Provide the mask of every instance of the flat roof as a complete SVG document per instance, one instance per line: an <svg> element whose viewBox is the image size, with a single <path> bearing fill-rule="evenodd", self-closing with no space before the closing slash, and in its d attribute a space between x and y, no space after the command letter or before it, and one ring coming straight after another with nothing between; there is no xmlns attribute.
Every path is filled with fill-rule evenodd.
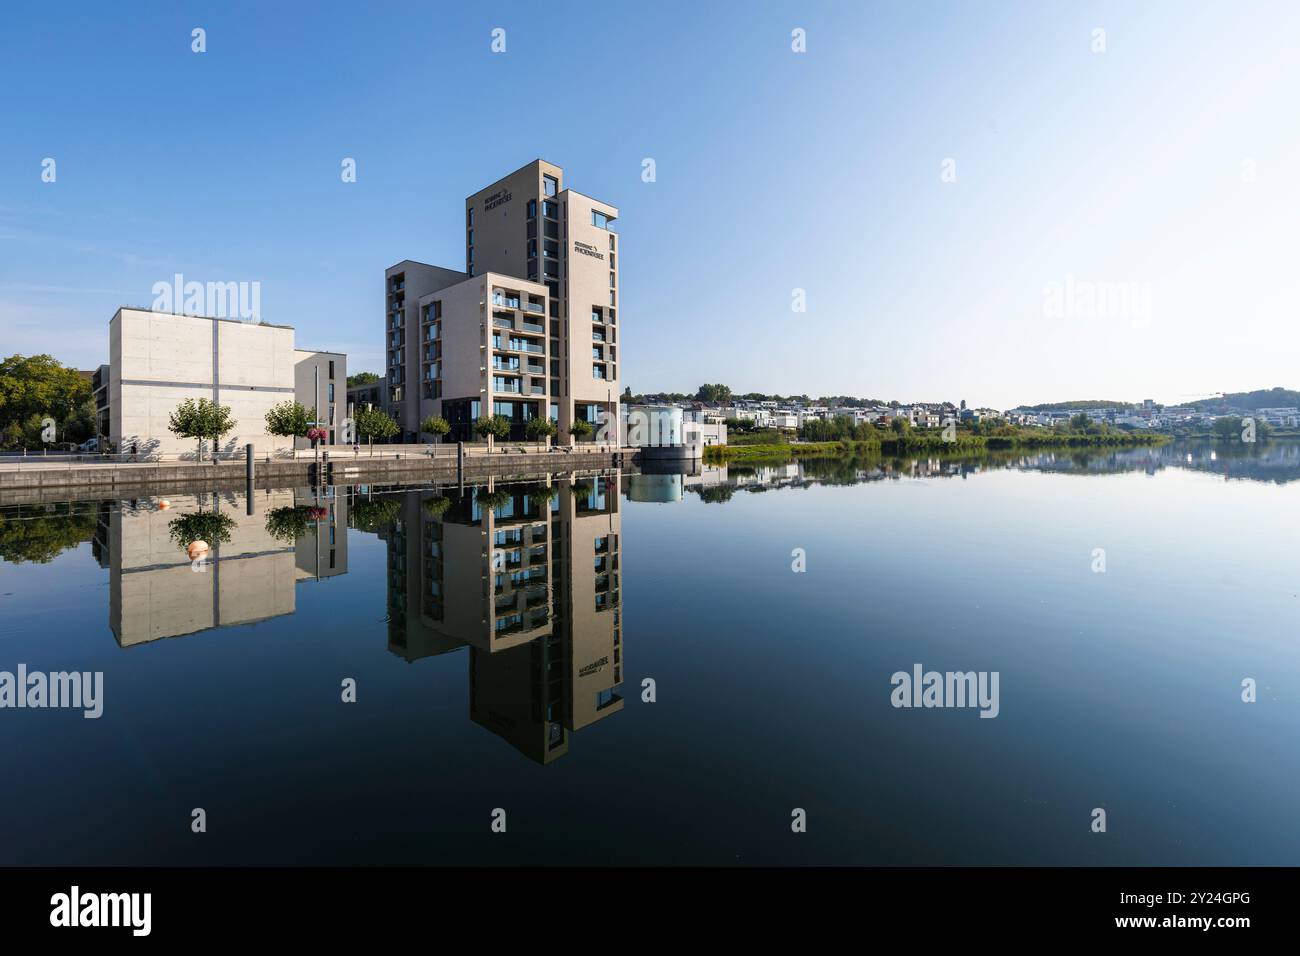
<svg viewBox="0 0 1300 956"><path fill-rule="evenodd" d="M236 318L218 317L195 314L163 311L144 306L122 305L115 312L109 321L110 321L123 311L134 311L154 314L214 321L229 322L246 325L255 325L283 329L294 330L293 326L267 322L263 320L251 320Z"/></svg>

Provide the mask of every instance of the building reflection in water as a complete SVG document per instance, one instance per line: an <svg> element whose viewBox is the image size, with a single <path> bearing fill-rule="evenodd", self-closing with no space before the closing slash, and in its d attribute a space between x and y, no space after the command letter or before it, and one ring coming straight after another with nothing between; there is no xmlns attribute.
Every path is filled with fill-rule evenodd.
<svg viewBox="0 0 1300 956"><path fill-rule="evenodd" d="M244 495L204 493L145 498L100 507L93 545L95 557L109 572L109 620L111 630L122 648L295 613L297 585L347 572L347 500L328 488L317 491L254 492L251 505ZM192 550L195 540L208 545L206 550Z"/></svg>
<svg viewBox="0 0 1300 956"><path fill-rule="evenodd" d="M461 492L436 490L400 495L400 511L380 534L388 543L389 649L409 661L469 646L469 717L539 763L548 763L568 752L570 734L622 709L623 654L620 597L620 476L614 473L582 478L520 484L493 482Z"/></svg>

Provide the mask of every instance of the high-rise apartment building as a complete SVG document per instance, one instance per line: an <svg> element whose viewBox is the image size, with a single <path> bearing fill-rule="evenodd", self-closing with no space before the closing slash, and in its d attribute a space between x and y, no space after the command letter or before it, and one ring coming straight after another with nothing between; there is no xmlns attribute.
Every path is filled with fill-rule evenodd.
<svg viewBox="0 0 1300 956"><path fill-rule="evenodd" d="M582 419L617 442L618 400L618 238L611 228L617 209L564 187L562 168L537 160L466 199L466 270L461 272L407 260L386 269L386 406L403 430L405 440L416 440L421 422L435 414L452 423L452 439L471 439L473 422L482 415L501 414L512 423L511 438L522 439L528 419L545 414L559 424L561 441L567 441L573 421Z"/></svg>

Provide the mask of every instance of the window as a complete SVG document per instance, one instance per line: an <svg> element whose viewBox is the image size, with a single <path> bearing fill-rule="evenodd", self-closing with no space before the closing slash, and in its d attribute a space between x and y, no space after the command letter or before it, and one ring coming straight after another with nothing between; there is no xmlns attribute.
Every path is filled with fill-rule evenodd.
<svg viewBox="0 0 1300 956"><path fill-rule="evenodd" d="M468 229L474 226L474 211L472 206L467 208L467 219L466 223Z"/></svg>
<svg viewBox="0 0 1300 956"><path fill-rule="evenodd" d="M558 219L558 204L552 201L543 201L543 215L548 218L554 219Z"/></svg>
<svg viewBox="0 0 1300 956"><path fill-rule="evenodd" d="M335 376L335 364L333 360L328 361L328 378L333 379ZM331 401L332 399L332 392L331 394Z"/></svg>
<svg viewBox="0 0 1300 956"><path fill-rule="evenodd" d="M544 195L548 197L555 196L558 190L558 180L554 177L547 175L543 175L543 187Z"/></svg>
<svg viewBox="0 0 1300 956"><path fill-rule="evenodd" d="M597 307L593 307L592 312L592 321L598 323L603 321L601 309Z"/></svg>
<svg viewBox="0 0 1300 956"><path fill-rule="evenodd" d="M529 259L533 259L537 257L537 244L535 239L530 239L527 244L527 256Z"/></svg>
<svg viewBox="0 0 1300 956"><path fill-rule="evenodd" d="M593 364L592 369L593 378L602 380L605 379L605 371L603 366L599 365Z"/></svg>
<svg viewBox="0 0 1300 956"><path fill-rule="evenodd" d="M474 234L473 229L469 229L467 233L467 246L473 247L474 243Z"/></svg>
<svg viewBox="0 0 1300 956"><path fill-rule="evenodd" d="M527 206L527 216L530 218L535 218L537 214L537 203L536 199L529 199Z"/></svg>
<svg viewBox="0 0 1300 956"><path fill-rule="evenodd" d="M610 295L610 305L612 306L616 305L616 296L615 291L611 288Z"/></svg>
<svg viewBox="0 0 1300 956"><path fill-rule="evenodd" d="M335 402L335 387L333 382L328 383L328 396L327 401L331 402ZM331 373L332 376L332 370Z"/></svg>
<svg viewBox="0 0 1300 956"><path fill-rule="evenodd" d="M593 209L592 214L592 224L597 227L603 229L608 229L609 223L613 221L609 216Z"/></svg>

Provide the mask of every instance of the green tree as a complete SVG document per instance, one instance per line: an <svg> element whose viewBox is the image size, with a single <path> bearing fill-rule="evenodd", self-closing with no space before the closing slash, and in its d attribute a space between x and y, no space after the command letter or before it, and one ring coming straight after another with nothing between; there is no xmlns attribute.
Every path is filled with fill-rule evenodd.
<svg viewBox="0 0 1300 956"><path fill-rule="evenodd" d="M304 437L314 421L313 411L297 401L284 401L271 407L264 415L268 434L284 437Z"/></svg>
<svg viewBox="0 0 1300 956"><path fill-rule="evenodd" d="M1242 419L1234 416L1224 416L1216 419L1213 426L1214 433L1218 438L1226 440L1238 438L1242 430Z"/></svg>
<svg viewBox="0 0 1300 956"><path fill-rule="evenodd" d="M421 506L424 513L432 518L439 518L447 511L451 504L451 500L446 496L439 496L439 497L427 499L423 501Z"/></svg>
<svg viewBox="0 0 1300 956"><path fill-rule="evenodd" d="M575 419L570 426L570 434L579 441L584 441L594 433L594 428L592 424L583 419Z"/></svg>
<svg viewBox="0 0 1300 956"><path fill-rule="evenodd" d="M475 494L475 498L481 509L495 511L507 506L513 499L511 493L501 490L489 492L484 488L478 488Z"/></svg>
<svg viewBox="0 0 1300 956"><path fill-rule="evenodd" d="M49 563L63 551L93 540L97 525L96 513L89 502L62 505L16 506L13 514L0 516L0 559L12 564L20 564L26 562ZM58 509L59 513L46 513L47 506Z"/></svg>
<svg viewBox="0 0 1300 956"><path fill-rule="evenodd" d="M47 417L62 423L92 396L90 382L73 369L65 367L47 353L28 357L16 353L0 362L0 428L6 428L12 423L25 421L34 415L42 418Z"/></svg>
<svg viewBox="0 0 1300 956"><path fill-rule="evenodd" d="M700 401L724 403L730 401L732 394L730 387L720 384L704 384L697 390L696 399Z"/></svg>
<svg viewBox="0 0 1300 956"><path fill-rule="evenodd" d="M373 455L373 442L376 437L382 440L396 435L400 430L397 424L390 416L380 409L371 407L358 410L355 415L354 424L357 434L367 439Z"/></svg>
<svg viewBox="0 0 1300 956"><path fill-rule="evenodd" d="M98 411L93 399L88 398L77 406L63 421L59 431L59 437L61 441L76 443L83 442L96 434L98 426Z"/></svg>
<svg viewBox="0 0 1300 956"><path fill-rule="evenodd" d="M211 546L222 543L229 543L236 523L231 517L218 511L210 512L199 512L182 514L169 522L169 536L181 549L185 549L196 540L203 540Z"/></svg>
<svg viewBox="0 0 1300 956"><path fill-rule="evenodd" d="M268 511L265 522L265 531L271 538L291 544L309 532L315 532L317 526L310 506L282 506Z"/></svg>
<svg viewBox="0 0 1300 956"><path fill-rule="evenodd" d="M529 420L525 427L525 434L531 439L539 441L548 437L554 437L558 431L557 425L548 418L538 416Z"/></svg>
<svg viewBox="0 0 1300 956"><path fill-rule="evenodd" d="M899 416L892 419L890 423L890 427L897 435L902 436L911 431L911 422L906 418Z"/></svg>
<svg viewBox="0 0 1300 956"><path fill-rule="evenodd" d="M479 418L475 423L474 432L482 438L493 437L499 440L507 438L510 430L510 423L504 416L496 415L486 415Z"/></svg>
<svg viewBox="0 0 1300 956"><path fill-rule="evenodd" d="M430 415L422 421L420 428L421 432L435 435L440 440L450 433L451 427L444 417Z"/></svg>
<svg viewBox="0 0 1300 956"><path fill-rule="evenodd" d="M348 388L371 384L379 381L381 377L377 374L372 372L362 372L347 376L347 384Z"/></svg>
<svg viewBox="0 0 1300 956"><path fill-rule="evenodd" d="M384 496L379 498L361 499L354 502L349 511L349 525L356 529L372 533L378 533L388 529L401 514L401 504L394 496Z"/></svg>
<svg viewBox="0 0 1300 956"><path fill-rule="evenodd" d="M208 399L186 399L170 414L168 429L178 437L196 439L199 443L197 452L198 460L202 461L202 441L206 439L214 443L213 463L216 462L216 444L225 435L234 429L237 423L231 416L231 408L219 405Z"/></svg>

